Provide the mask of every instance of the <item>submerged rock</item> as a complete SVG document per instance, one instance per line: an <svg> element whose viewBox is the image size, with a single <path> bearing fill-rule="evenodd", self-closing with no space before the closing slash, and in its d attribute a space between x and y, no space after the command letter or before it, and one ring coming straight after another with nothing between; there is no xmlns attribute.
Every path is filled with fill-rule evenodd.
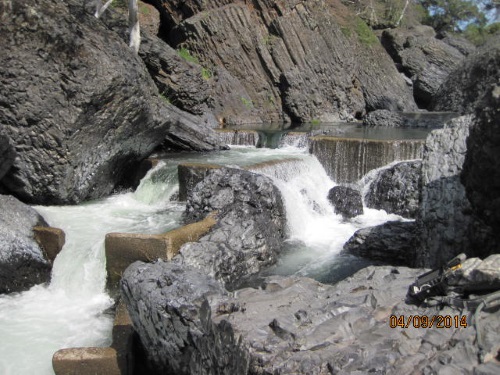
<svg viewBox="0 0 500 375"><path fill-rule="evenodd" d="M389 213L397 214L407 218L416 218L419 208L419 199L421 191L421 161L409 161L398 163L388 168L381 169L377 174L373 181L369 183L368 190L364 198L367 207L378 209L382 209Z"/></svg>
<svg viewBox="0 0 500 375"><path fill-rule="evenodd" d="M363 214L363 204L361 194L360 192L352 188L344 186L336 186L329 190L328 199L333 206L336 214L341 214L344 219L350 219L356 216Z"/></svg>
<svg viewBox="0 0 500 375"><path fill-rule="evenodd" d="M35 285L50 281L51 263L47 260L43 251L34 239L33 227L42 225L47 226L44 220L35 210L19 201L12 196L0 195L0 293L8 293L24 291Z"/></svg>
<svg viewBox="0 0 500 375"><path fill-rule="evenodd" d="M329 374L381 373L385 374L420 373L471 373L488 367L496 371L500 368L496 359L499 311L481 314L475 326L452 308L421 308L404 303L408 287L422 271L399 267L368 267L334 286L322 284L307 278L274 276L266 279L260 289L247 288L228 295L201 272L167 263L145 264L137 262L127 269L122 280L122 292L133 322L150 360L160 372L180 374ZM429 316L427 323L434 315L451 316L446 328L416 328ZM482 330L487 363L483 365L478 364L478 347L476 343L476 327ZM418 317L408 320L409 315Z"/></svg>
<svg viewBox="0 0 500 375"><path fill-rule="evenodd" d="M344 245L342 252L396 266L406 266L411 267L415 266L415 258L420 239L420 231L417 223L413 222L405 222L391 221L378 226L365 228L358 230L354 234Z"/></svg>
<svg viewBox="0 0 500 375"><path fill-rule="evenodd" d="M243 170L226 168L208 170L205 178L194 187L188 194L185 217L188 222L199 221L212 211L217 211L217 223L211 231L197 242L184 245L175 260L189 266L201 269L205 274L210 275L223 282L231 284L246 276L257 272L263 267L275 263L283 241L286 221L284 207L280 191L274 185L271 180L267 177Z"/></svg>

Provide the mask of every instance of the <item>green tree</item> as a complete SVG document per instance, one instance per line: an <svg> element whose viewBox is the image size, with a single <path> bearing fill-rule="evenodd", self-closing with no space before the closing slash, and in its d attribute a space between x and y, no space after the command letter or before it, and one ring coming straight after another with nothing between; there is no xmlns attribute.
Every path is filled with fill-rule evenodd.
<svg viewBox="0 0 500 375"><path fill-rule="evenodd" d="M484 11L484 7L481 3L482 0L477 1L467 0L420 0L421 5L423 6L427 13L424 19L424 23L430 25L437 31L463 31L468 25L473 24L482 27L488 22ZM492 3L497 0L483 0Z"/></svg>

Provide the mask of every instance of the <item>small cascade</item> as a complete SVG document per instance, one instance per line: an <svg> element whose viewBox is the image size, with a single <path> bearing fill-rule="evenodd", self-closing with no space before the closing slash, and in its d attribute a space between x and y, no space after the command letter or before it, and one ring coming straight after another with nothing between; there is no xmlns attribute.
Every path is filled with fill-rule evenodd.
<svg viewBox="0 0 500 375"><path fill-rule="evenodd" d="M288 234L288 239L285 244L285 252L279 264L265 272L264 275L277 274L287 275L292 274L311 277L326 283L335 283L363 267L367 266L369 262L348 256L338 256L345 242L353 235L356 230L364 227L378 225L390 220L400 220L398 215L389 215L384 211L365 208L364 213L350 221L344 221L341 216L335 214L333 208L327 198L328 192L335 184L326 173L323 167L315 156L303 154L302 156L297 155L291 158L269 163L262 163L246 168L252 171L269 176L280 190L284 200L287 218Z"/></svg>
<svg viewBox="0 0 500 375"><path fill-rule="evenodd" d="M425 140L414 140L410 139L400 140L382 140L327 137L320 136L311 138L310 152L315 155L324 167L330 177L337 183L352 183L357 181L369 171L383 166L396 161L415 159L421 158Z"/></svg>
<svg viewBox="0 0 500 375"><path fill-rule="evenodd" d="M218 135L221 142L228 145L249 146L256 146L259 142L260 137L257 131L249 130L239 130L223 129L219 129L215 131Z"/></svg>
<svg viewBox="0 0 500 375"><path fill-rule="evenodd" d="M147 173L136 192L128 192L76 206L35 207L52 226L62 228L66 235L66 242L61 252L54 261L50 285L38 285L23 293L0 296L0 374L27 374L48 375L53 373L51 358L58 349L69 347L106 346L110 345L113 317L106 312L114 303L105 290L106 277L104 247L105 234L111 232L146 233L161 233L177 227L184 206L168 200L177 187L176 179L168 178L168 165L160 164Z"/></svg>
<svg viewBox="0 0 500 375"><path fill-rule="evenodd" d="M303 149L309 149L309 133L301 132L290 132L283 135L280 140L279 144L279 148L289 147L293 147Z"/></svg>

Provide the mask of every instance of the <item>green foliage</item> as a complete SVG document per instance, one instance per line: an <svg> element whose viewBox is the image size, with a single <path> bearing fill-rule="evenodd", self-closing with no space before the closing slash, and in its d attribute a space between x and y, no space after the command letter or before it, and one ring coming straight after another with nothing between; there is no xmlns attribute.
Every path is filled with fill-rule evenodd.
<svg viewBox="0 0 500 375"><path fill-rule="evenodd" d="M112 7L117 8L128 9L128 0L113 0L113 2L111 4Z"/></svg>
<svg viewBox="0 0 500 375"><path fill-rule="evenodd" d="M203 79L207 80L211 79L213 75L211 70L203 67L202 68L201 74Z"/></svg>
<svg viewBox="0 0 500 375"><path fill-rule="evenodd" d="M490 38L500 38L500 23L499 22L483 27L476 24L469 24L465 30L464 29L463 35L470 41L477 46L485 44Z"/></svg>
<svg viewBox="0 0 500 375"><path fill-rule="evenodd" d="M253 103L251 99L248 99L244 97L241 97L241 100L244 106L248 109L252 109L253 107Z"/></svg>
<svg viewBox="0 0 500 375"><path fill-rule="evenodd" d="M181 48L177 51L179 56L185 60L192 63L199 64L199 62L198 58L192 55L188 49L183 47L184 48Z"/></svg>
<svg viewBox="0 0 500 375"><path fill-rule="evenodd" d="M378 41L377 37L374 34L371 29L363 20L358 17L355 22L355 31L358 36L359 41L363 44L369 46L371 46L377 43Z"/></svg>
<svg viewBox="0 0 500 375"><path fill-rule="evenodd" d="M352 35L352 30L348 27L342 26L341 29L341 31L345 37L350 38Z"/></svg>
<svg viewBox="0 0 500 375"><path fill-rule="evenodd" d="M311 121L311 125L315 126L319 126L321 122L319 119L313 118Z"/></svg>
<svg viewBox="0 0 500 375"><path fill-rule="evenodd" d="M419 0L426 11L426 15L423 20L423 23L430 25L437 31L460 31L469 24L475 24L479 26L484 26L486 23L486 17L479 7L477 1L467 0Z"/></svg>
<svg viewBox="0 0 500 375"><path fill-rule="evenodd" d="M161 94L160 92L160 96L163 100L164 101L169 104L173 104L172 103L170 99L165 93L166 92L162 92Z"/></svg>

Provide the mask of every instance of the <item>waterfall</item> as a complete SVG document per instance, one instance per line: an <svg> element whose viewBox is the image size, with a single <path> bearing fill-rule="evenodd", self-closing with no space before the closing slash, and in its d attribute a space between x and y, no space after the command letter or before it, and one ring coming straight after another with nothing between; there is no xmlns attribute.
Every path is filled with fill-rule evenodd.
<svg viewBox="0 0 500 375"><path fill-rule="evenodd" d="M291 132L284 134L281 138L279 143L279 147L282 148L289 146L290 147L294 147L302 149L309 149L309 133L301 132Z"/></svg>
<svg viewBox="0 0 500 375"><path fill-rule="evenodd" d="M311 140L311 153L317 157L325 168L329 176L338 183L350 183L358 180L369 171L386 165L394 161L398 161L421 158L423 148L424 140L375 140L347 138L321 137L313 137Z"/></svg>
<svg viewBox="0 0 500 375"><path fill-rule="evenodd" d="M221 142L228 145L251 146L257 146L260 138L258 132L250 130L220 130L220 129L216 131Z"/></svg>

